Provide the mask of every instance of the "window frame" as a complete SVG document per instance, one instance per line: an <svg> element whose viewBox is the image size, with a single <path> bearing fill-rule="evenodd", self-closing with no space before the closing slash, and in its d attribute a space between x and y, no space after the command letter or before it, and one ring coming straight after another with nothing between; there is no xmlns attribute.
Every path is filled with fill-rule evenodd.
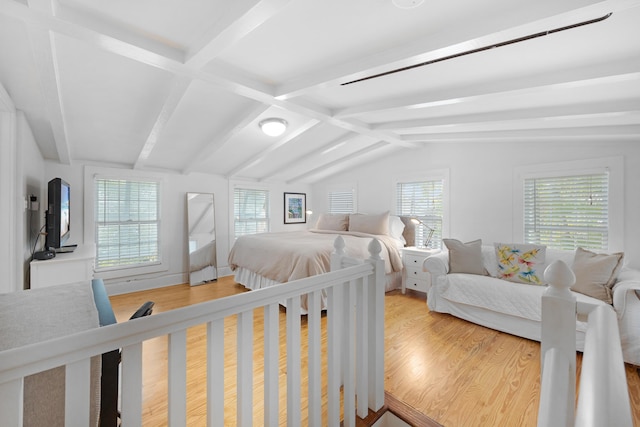
<svg viewBox="0 0 640 427"><path fill-rule="evenodd" d="M358 212L357 201L357 188L355 184L340 184L336 185L332 185L327 188L327 213L335 213L350 214ZM333 212L331 209L331 193L347 193L350 192L352 196L352 212Z"/></svg>
<svg viewBox="0 0 640 427"><path fill-rule="evenodd" d="M524 216L524 187L526 179L537 178L546 178L575 176L597 174L608 172L608 197L609 201L608 210L608 247L602 251L611 252L624 251L624 159L619 157L601 158L522 166L514 169L513 205L513 235L516 240L523 242L525 237Z"/></svg>
<svg viewBox="0 0 640 427"><path fill-rule="evenodd" d="M272 211L272 190L267 186L256 185L255 183L235 182L237 183L230 184L229 199L229 219L230 217L229 225L230 247L232 247L237 237L235 233L235 193L236 189L242 189L256 191L262 191L266 192L268 196L267 217L267 232L271 231Z"/></svg>
<svg viewBox="0 0 640 427"><path fill-rule="evenodd" d="M443 193L442 202L442 214L441 237L439 244L441 250L443 247L442 238L450 235L450 171L447 167L446 169L436 169L425 172L395 176L393 179L392 201L393 211L395 215L400 215L407 216L398 212L397 206L398 200L398 184L414 182L442 181L442 189Z"/></svg>
<svg viewBox="0 0 640 427"><path fill-rule="evenodd" d="M166 226L163 220L166 216L166 203L164 203L166 188L166 179L155 174L148 174L134 171L106 169L104 168L86 167L84 181L84 238L85 242L92 244L97 248L97 233L95 217L95 204L96 200L95 179L108 179L134 181L153 181L158 183L159 187L158 202L159 208L158 212L159 218L158 248L159 252L158 261L149 264L111 267L94 270L96 275L104 279L113 279L169 271L165 255L169 252Z"/></svg>

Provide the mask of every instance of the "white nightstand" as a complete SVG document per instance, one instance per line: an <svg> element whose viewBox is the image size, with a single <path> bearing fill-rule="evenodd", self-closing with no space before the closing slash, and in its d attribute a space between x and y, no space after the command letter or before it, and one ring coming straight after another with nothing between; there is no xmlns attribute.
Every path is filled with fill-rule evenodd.
<svg viewBox="0 0 640 427"><path fill-rule="evenodd" d="M422 265L425 259L430 256L438 253L441 251L436 249L410 247L406 247L402 249L402 256L404 268L402 280L402 293L404 294L408 288L421 292L427 293L431 285L431 278L429 273L422 270Z"/></svg>

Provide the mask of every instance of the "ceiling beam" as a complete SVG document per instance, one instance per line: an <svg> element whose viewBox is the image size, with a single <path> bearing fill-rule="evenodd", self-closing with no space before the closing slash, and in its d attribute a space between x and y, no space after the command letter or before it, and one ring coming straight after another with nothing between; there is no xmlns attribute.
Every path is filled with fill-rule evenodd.
<svg viewBox="0 0 640 427"><path fill-rule="evenodd" d="M186 65L197 68L201 68L230 47L275 15L288 4L290 0L237 0L232 2L226 2L227 10L219 20L214 23L202 39L188 50Z"/></svg>
<svg viewBox="0 0 640 427"><path fill-rule="evenodd" d="M538 94L546 92L552 94L560 89L565 89L580 86L586 88L624 81L640 80L640 72L637 71L640 66L640 58L622 62L603 64L599 66L585 67L533 76L497 81L490 84L462 87L415 95L410 97L403 97L340 110L334 112L335 116L344 119L374 113L432 108L444 105L476 102L486 97L492 97L504 95L516 95L525 96L529 94Z"/></svg>
<svg viewBox="0 0 640 427"><path fill-rule="evenodd" d="M297 176L286 181L287 184L295 183L303 179L326 171L327 169L349 161L388 146L389 144L385 141L380 141L370 146L345 156L343 156L339 159L333 161L322 165Z"/></svg>
<svg viewBox="0 0 640 427"><path fill-rule="evenodd" d="M385 52L366 57L355 58L343 64L333 64L328 68L305 73L302 77L288 81L278 87L276 97L280 99L288 99L301 96L323 86L332 86L401 68L460 53L482 46L489 45L539 32L543 32L561 26L599 17L614 11L624 10L639 5L640 0L610 0L606 1L588 0L583 7L576 9L574 2L557 2L553 4L546 2L538 2L535 8L523 13L519 10L497 14L489 18L475 19L471 22L461 22L446 31L426 36L402 47L395 47Z"/></svg>
<svg viewBox="0 0 640 427"><path fill-rule="evenodd" d="M460 126L491 122L492 123L502 123L534 119L541 120L547 119L560 120L575 119L583 116L591 118L604 117L619 114L640 111L640 101L633 99L627 99L614 102L604 102L584 104L502 111L454 116L436 117L420 119L395 121L381 123L371 126L375 129L392 130L396 131L424 129L439 126Z"/></svg>
<svg viewBox="0 0 640 427"><path fill-rule="evenodd" d="M242 116L231 122L227 128L218 134L206 139L195 152L188 165L182 172L186 174L193 172L212 158L214 154L229 142L233 138L241 132L261 115L271 107L265 104L258 104L249 111L243 113Z"/></svg>
<svg viewBox="0 0 640 427"><path fill-rule="evenodd" d="M309 153L305 153L289 161L290 164L298 164L302 161L309 158L316 159L325 154L335 149L340 147L350 141L359 136L359 134L353 132L349 132ZM281 172L281 167L265 175L260 178L259 181L265 181Z"/></svg>
<svg viewBox="0 0 640 427"><path fill-rule="evenodd" d="M71 165L71 155L63 102L61 97L60 78L54 33L42 28L28 25L28 33L37 69L37 73L45 103L45 107L53 135L55 147L59 162L67 165ZM28 3L30 8L43 14L53 16L55 9L55 3L51 0L29 0Z"/></svg>
<svg viewBox="0 0 640 427"><path fill-rule="evenodd" d="M226 174L227 179L237 176L241 172L249 168L254 166L264 160L268 154L281 147L295 140L303 134L320 123L318 120L312 119L286 134L276 142L268 146L268 147L249 159L242 162Z"/></svg>
<svg viewBox="0 0 640 427"><path fill-rule="evenodd" d="M191 83L191 79L184 76L175 76L172 82L169 93L157 117L153 127L147 138L145 143L142 148L134 165L134 169L140 169L148 159L156 145L161 134L169 121L175 112L177 107L183 98Z"/></svg>
<svg viewBox="0 0 640 427"><path fill-rule="evenodd" d="M102 15L86 12L77 8L61 5L57 5L55 16L60 19L86 28L90 28L94 31L114 39L120 40L134 46L142 47L143 49L161 56L180 62L184 62L185 52L178 47L172 46L150 37L146 37L137 32L133 31Z"/></svg>
<svg viewBox="0 0 640 427"><path fill-rule="evenodd" d="M224 71L220 74L194 68L175 59L149 50L144 46L140 46L128 41L84 27L76 23L65 21L31 9L13 0L0 0L0 13L21 20L27 24L47 28L54 32L66 35L93 45L108 52L118 55L179 75L201 80L222 89L265 104L270 104L313 119L325 122L344 129L353 131L405 147L415 147L411 143L390 132L376 131L371 130L367 125L351 120L344 120L333 117L330 111L307 103L299 102L291 102L277 99L274 95L275 89L271 86L243 75L236 76Z"/></svg>
<svg viewBox="0 0 640 427"><path fill-rule="evenodd" d="M455 132L447 133L418 134L406 135L404 138L411 141L417 141L425 143L463 141L467 141L515 139L545 138L552 139L581 138L604 137L633 137L637 138L640 134L640 125L618 125L614 126L595 126L575 128L570 127L545 129L522 129L494 131Z"/></svg>

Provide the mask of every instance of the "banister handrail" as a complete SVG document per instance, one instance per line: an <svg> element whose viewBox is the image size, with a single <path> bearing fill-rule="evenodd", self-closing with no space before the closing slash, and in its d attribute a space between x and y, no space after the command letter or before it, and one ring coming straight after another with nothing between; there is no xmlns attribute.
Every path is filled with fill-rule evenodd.
<svg viewBox="0 0 640 427"><path fill-rule="evenodd" d="M346 426L354 426L356 414L364 417L369 410L379 411L384 402L384 261L379 257L380 245L375 239L369 247L370 259L356 260L345 256L340 236L334 245L336 252L332 255L330 272L270 287L197 304L122 323L97 328L11 349L0 351L0 395L6 397L0 404L0 424L21 425L25 377L60 366L66 366L65 409L67 425L85 425L90 416L89 409L82 405L82 411L75 411L71 402L88 395L90 379L89 358L122 348L122 404L121 411L123 423L137 425L142 423L142 348L145 341L162 336L168 337L168 394L169 422L178 425L186 423L186 334L190 327L207 324L207 416L209 424L216 425L224 423L224 391L223 385L224 359L224 322L231 316L237 316L237 423L249 425L253 408L251 398L253 354L253 311L262 307L265 311L265 345L272 349L264 352L264 386L278 399L278 372L281 359L278 355L277 338L280 333L278 305L286 301L286 368L289 373L286 388L288 421L297 426L301 418L300 367L303 360L298 346L301 342L300 326L301 296L308 295L308 324L309 354L306 365L314 372L314 379L309 381L308 419L318 421L321 409L328 408L328 425L340 425L342 415ZM333 373L331 384L321 389L320 300L326 291L327 299L327 343L326 351L332 353L326 370ZM264 411L264 425L278 425L277 401L275 411ZM326 401L317 397L326 393Z"/></svg>
<svg viewBox="0 0 640 427"><path fill-rule="evenodd" d="M132 344L184 329L214 320L281 301L287 297L306 294L322 288L338 279L347 282L373 271L371 264L364 263L348 267L344 269L293 281L276 286L256 290L219 299L204 302L138 319L129 322L110 325L6 350L0 352L0 383L8 381L56 367L69 362L100 354ZM73 358L69 359L69 354L75 354Z"/></svg>
<svg viewBox="0 0 640 427"><path fill-rule="evenodd" d="M541 393L538 420L538 427L561 426L597 427L601 426L629 427L633 425L616 313L610 306L583 302L577 303L576 298L569 290L575 281L574 272L562 261L555 261L545 271L545 278L550 285L542 297L541 371ZM588 319L582 363L577 408L575 403L576 387L576 319L587 315Z"/></svg>

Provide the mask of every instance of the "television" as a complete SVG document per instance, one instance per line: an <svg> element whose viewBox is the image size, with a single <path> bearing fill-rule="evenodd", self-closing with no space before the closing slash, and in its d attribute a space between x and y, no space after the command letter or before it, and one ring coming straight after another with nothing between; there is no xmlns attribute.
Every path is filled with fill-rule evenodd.
<svg viewBox="0 0 640 427"><path fill-rule="evenodd" d="M55 178L48 182L48 206L46 214L46 230L45 249L56 249L63 246L70 236L70 188L69 184L60 178Z"/></svg>

